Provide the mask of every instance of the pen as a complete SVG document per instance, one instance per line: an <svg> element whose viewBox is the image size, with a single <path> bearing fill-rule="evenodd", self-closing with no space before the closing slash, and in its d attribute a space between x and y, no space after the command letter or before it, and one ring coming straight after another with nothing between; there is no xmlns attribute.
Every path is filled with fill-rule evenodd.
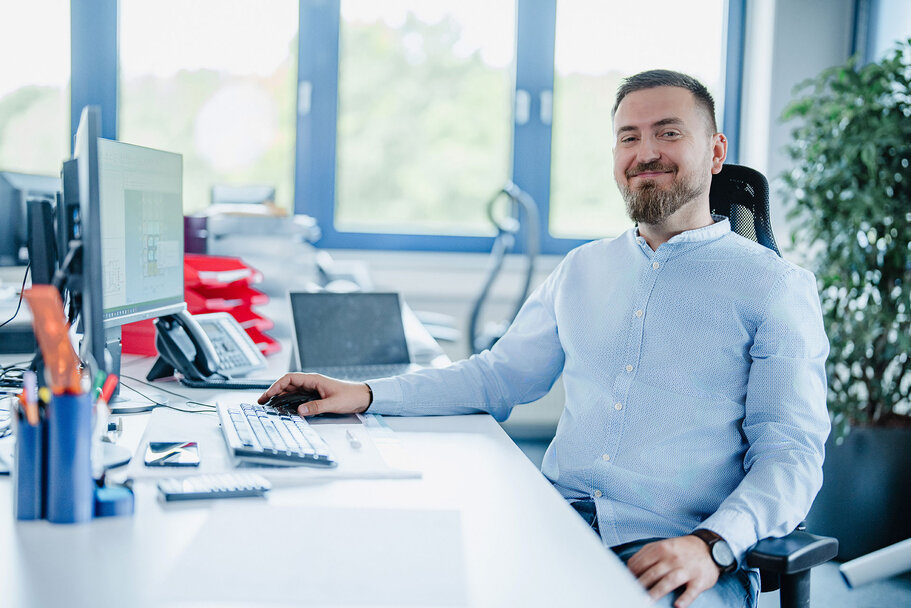
<svg viewBox="0 0 911 608"><path fill-rule="evenodd" d="M23 373L23 387L22 400L27 419L30 425L37 426L39 422L39 414L37 402L38 398L37 375L32 371L28 370Z"/></svg>
<svg viewBox="0 0 911 608"><path fill-rule="evenodd" d="M102 388L106 380L106 373L100 370L96 373L93 385L93 389L91 394L93 398L98 399L101 394Z"/></svg>
<svg viewBox="0 0 911 608"><path fill-rule="evenodd" d="M346 431L346 437L351 447L355 449L359 449L362 445L359 439L354 435L350 429Z"/></svg>

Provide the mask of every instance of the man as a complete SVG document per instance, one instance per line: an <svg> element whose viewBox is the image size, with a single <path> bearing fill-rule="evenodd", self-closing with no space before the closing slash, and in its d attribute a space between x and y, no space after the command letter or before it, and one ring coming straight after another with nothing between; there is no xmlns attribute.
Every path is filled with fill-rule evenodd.
<svg viewBox="0 0 911 608"><path fill-rule="evenodd" d="M614 110L614 173L636 227L617 238L593 242L573 250L529 298L511 328L491 350L451 366L363 384L344 383L316 375L288 374L277 381L260 399L299 388L316 389L322 398L299 407L300 414L373 411L393 415L457 414L484 411L503 421L515 404L531 402L546 394L562 372L566 395L564 411L541 470L615 551L652 596L674 606L754 606L758 592L758 574L738 568L747 549L763 537L786 535L804 518L822 482L823 443L830 429L825 404L824 361L828 353L814 277L761 246L732 233L728 219L710 215L708 186L726 158L727 140L715 127L713 98L699 82L683 74L660 70L634 75L621 85Z"/></svg>

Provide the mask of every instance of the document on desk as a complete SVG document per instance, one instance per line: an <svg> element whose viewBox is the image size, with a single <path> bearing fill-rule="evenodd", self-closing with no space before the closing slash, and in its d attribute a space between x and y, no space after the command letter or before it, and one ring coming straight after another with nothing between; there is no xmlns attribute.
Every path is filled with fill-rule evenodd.
<svg viewBox="0 0 911 608"><path fill-rule="evenodd" d="M456 510L435 510L305 507L271 507L264 511L262 505L219 504L214 508L205 523L157 587L160 595L155 602L171 606L225 605L230 606L462 606L468 605L460 515Z"/></svg>
<svg viewBox="0 0 911 608"><path fill-rule="evenodd" d="M376 417L326 419L312 419L311 426L329 445L338 463L335 468L320 468L305 466L281 467L245 467L241 470L254 471L268 478L276 486L305 482L309 480L416 478L421 477L421 472L416 468L393 431ZM136 480L222 473L237 470L228 452L216 415L209 413L187 413L159 407L153 411L141 440L128 467L127 476ZM147 445L156 441L194 441L198 443L201 464L197 467L146 467L143 456Z"/></svg>

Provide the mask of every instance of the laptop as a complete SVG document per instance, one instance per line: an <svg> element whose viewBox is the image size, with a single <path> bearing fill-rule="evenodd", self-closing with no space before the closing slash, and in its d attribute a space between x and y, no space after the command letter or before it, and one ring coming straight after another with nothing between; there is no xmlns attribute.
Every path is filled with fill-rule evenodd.
<svg viewBox="0 0 911 608"><path fill-rule="evenodd" d="M367 293L294 292L289 294L291 306L294 334L291 370L318 373L335 378L354 381L398 375L423 368L412 361L406 340L400 298L397 293Z"/></svg>

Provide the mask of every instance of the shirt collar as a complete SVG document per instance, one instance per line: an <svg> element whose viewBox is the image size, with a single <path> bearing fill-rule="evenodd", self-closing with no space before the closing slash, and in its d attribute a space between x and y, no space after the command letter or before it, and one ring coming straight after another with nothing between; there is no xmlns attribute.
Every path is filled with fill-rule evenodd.
<svg viewBox="0 0 911 608"><path fill-rule="evenodd" d="M731 232L730 221L726 216L712 214L714 223L710 225L696 229L685 231L676 235L660 246L659 250L663 248L673 249L684 248L687 244L700 245L720 238ZM642 250L651 255L652 251L645 239L639 236L638 227L633 227L629 233Z"/></svg>

